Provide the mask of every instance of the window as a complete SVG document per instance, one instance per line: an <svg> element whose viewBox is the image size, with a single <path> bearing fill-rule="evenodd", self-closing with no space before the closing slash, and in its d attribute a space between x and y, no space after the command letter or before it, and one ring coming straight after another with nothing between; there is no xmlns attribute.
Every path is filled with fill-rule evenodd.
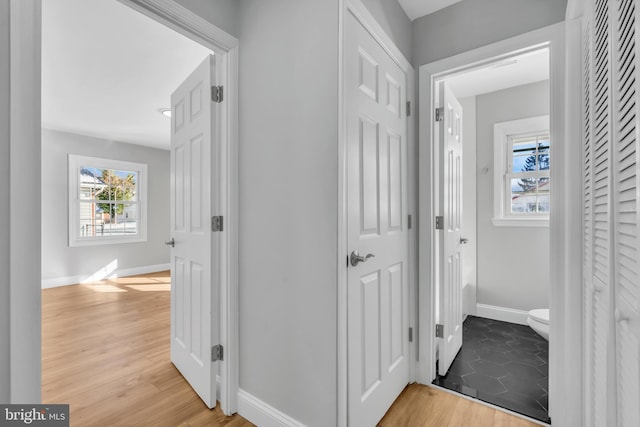
<svg viewBox="0 0 640 427"><path fill-rule="evenodd" d="M499 226L548 226L550 208L551 186L550 176L551 144L549 126L549 115L494 124L494 213L493 224Z"/></svg>
<svg viewBox="0 0 640 427"><path fill-rule="evenodd" d="M89 157L69 155L69 246L77 246L146 241L146 190L147 168L145 164Z"/></svg>

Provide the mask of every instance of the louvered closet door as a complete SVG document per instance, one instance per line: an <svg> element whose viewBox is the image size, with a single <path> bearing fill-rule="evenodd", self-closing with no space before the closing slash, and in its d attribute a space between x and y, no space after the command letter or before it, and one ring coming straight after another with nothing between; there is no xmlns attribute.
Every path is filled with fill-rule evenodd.
<svg viewBox="0 0 640 427"><path fill-rule="evenodd" d="M640 186L638 128L638 46L636 28L638 21L637 0L591 0L585 16L583 92L584 96L584 148L583 156L584 178L584 227L585 349L585 425L590 426L623 426L636 427L640 425L640 325L639 226L638 197Z"/></svg>
<svg viewBox="0 0 640 427"><path fill-rule="evenodd" d="M638 272L639 240L638 201L639 181L638 118L637 37L636 33L637 17L637 0L615 0L614 23L615 124L615 143L613 147L613 186L614 264L615 302L615 363L617 375L617 420L619 426L640 426L640 309L639 305L640 293L640 278Z"/></svg>
<svg viewBox="0 0 640 427"><path fill-rule="evenodd" d="M611 144L612 140L611 119L611 57L610 53L611 41L609 35L609 0L595 0L593 31L590 46L590 69L586 71L589 79L587 128L585 134L585 205L585 257L585 293L587 309L585 313L586 341L586 376L588 400L591 404L586 407L590 412L587 416L593 426L606 426L610 417L607 403L611 378L608 372L610 364L608 354L613 345L613 338L610 333L612 310L611 247L610 210L611 188Z"/></svg>

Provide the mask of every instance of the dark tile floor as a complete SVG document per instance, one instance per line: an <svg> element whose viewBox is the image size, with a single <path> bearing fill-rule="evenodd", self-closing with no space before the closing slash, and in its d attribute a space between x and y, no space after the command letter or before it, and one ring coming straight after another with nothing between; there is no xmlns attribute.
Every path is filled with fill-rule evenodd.
<svg viewBox="0 0 640 427"><path fill-rule="evenodd" d="M463 325L463 345L451 366L446 376L438 376L434 384L459 392L547 423L551 423L548 414L548 342L527 326L472 316L468 316Z"/></svg>

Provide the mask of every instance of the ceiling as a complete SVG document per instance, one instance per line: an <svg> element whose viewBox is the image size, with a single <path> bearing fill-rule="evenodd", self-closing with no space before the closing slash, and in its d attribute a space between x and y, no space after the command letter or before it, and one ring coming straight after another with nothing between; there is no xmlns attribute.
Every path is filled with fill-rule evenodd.
<svg viewBox="0 0 640 427"><path fill-rule="evenodd" d="M460 1L462 0L397 0L407 15L412 21L417 18L430 14Z"/></svg>
<svg viewBox="0 0 640 427"><path fill-rule="evenodd" d="M159 110L170 106L170 95L211 51L198 44L114 0L47 0L42 2L43 13L42 34L42 126L46 128L165 149L169 149L170 119L162 115Z"/></svg>
<svg viewBox="0 0 640 427"><path fill-rule="evenodd" d="M42 67L42 127L110 140L125 142L165 149L169 149L170 119L160 114L160 109L170 107L170 95L189 74L211 51L114 0L48 0L43 2ZM528 54L487 67L447 78L456 96L462 98L548 79L548 50ZM407 11L411 5L416 14L456 2L451 0L432 1L400 0Z"/></svg>
<svg viewBox="0 0 640 427"><path fill-rule="evenodd" d="M517 86L541 81L549 79L549 51L545 48L500 61L491 65L471 71L446 78L446 80L456 97L461 98L469 97Z"/></svg>

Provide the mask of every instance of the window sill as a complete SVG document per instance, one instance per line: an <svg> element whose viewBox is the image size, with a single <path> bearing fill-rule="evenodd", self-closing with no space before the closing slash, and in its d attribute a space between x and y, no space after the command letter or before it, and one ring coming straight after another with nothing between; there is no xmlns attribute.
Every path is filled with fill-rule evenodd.
<svg viewBox="0 0 640 427"><path fill-rule="evenodd" d="M147 238L143 236L133 236L129 237L105 237L90 239L77 239L69 241L69 247L76 247L97 246L115 244L123 244L136 243L147 242Z"/></svg>
<svg viewBox="0 0 640 427"><path fill-rule="evenodd" d="M494 226L501 227L549 227L549 218L492 218L492 222Z"/></svg>

